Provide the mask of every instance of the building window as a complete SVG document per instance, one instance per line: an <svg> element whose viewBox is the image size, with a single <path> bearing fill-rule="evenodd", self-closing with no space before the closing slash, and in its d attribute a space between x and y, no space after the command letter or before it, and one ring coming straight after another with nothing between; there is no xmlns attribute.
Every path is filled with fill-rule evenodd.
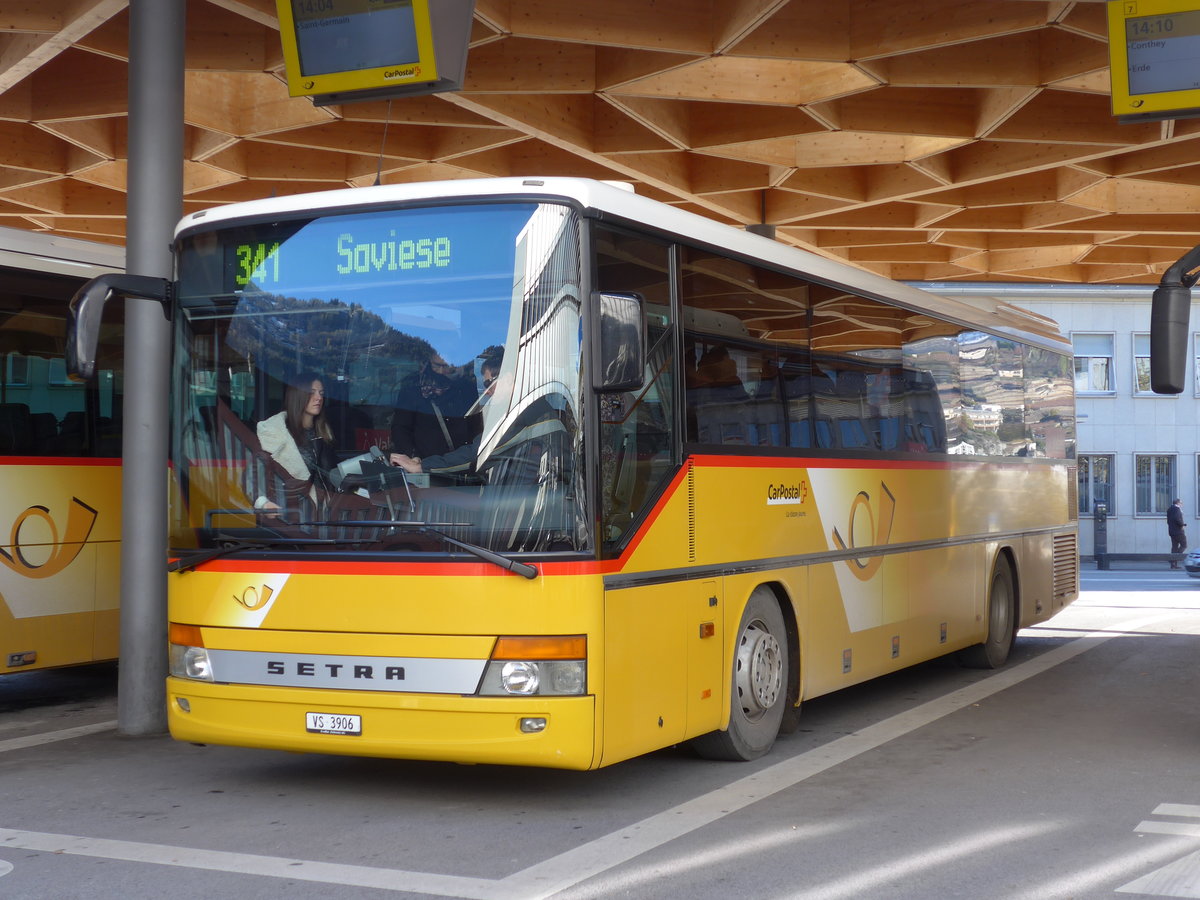
<svg viewBox="0 0 1200 900"><path fill-rule="evenodd" d="M1135 510L1138 515L1164 514L1176 495L1175 457L1168 455L1148 455L1135 455Z"/></svg>
<svg viewBox="0 0 1200 900"><path fill-rule="evenodd" d="M1115 502L1114 480L1115 471L1113 455L1089 455L1078 456L1078 491L1079 515L1088 516L1093 514L1096 504L1104 503L1109 516L1116 515Z"/></svg>
<svg viewBox="0 0 1200 900"><path fill-rule="evenodd" d="M1072 334L1072 341L1074 356L1075 379L1076 391L1081 393L1114 392L1113 371L1113 334Z"/></svg>
<svg viewBox="0 0 1200 900"><path fill-rule="evenodd" d="M1194 334L1194 361L1195 365L1194 370L1194 390L1200 395L1200 334Z"/></svg>
<svg viewBox="0 0 1200 900"><path fill-rule="evenodd" d="M1197 486L1197 503L1193 506L1194 514L1198 517L1200 517L1200 454L1197 457L1197 473L1198 477L1196 482Z"/></svg>
<svg viewBox="0 0 1200 900"><path fill-rule="evenodd" d="M1150 334L1133 334L1134 382L1133 388L1136 393L1152 393L1150 369Z"/></svg>
<svg viewBox="0 0 1200 900"><path fill-rule="evenodd" d="M6 375L6 384L11 387L25 387L29 385L29 357L13 352L7 354L6 363L7 370Z"/></svg>

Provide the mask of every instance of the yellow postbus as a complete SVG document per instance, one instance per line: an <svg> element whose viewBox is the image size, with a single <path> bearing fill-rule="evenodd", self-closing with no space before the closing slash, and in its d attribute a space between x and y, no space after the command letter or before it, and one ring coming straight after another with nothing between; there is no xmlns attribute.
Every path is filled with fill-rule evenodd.
<svg viewBox="0 0 1200 900"><path fill-rule="evenodd" d="M124 248L0 227L0 674L114 659L118 653L122 368L121 323L105 321L99 337L97 378L87 386L69 380L64 361L68 300L90 276L123 270Z"/></svg>
<svg viewBox="0 0 1200 900"><path fill-rule="evenodd" d="M175 331L171 473L168 703L171 734L186 741L328 753L590 769L689 740L705 756L748 760L765 753L807 699L956 650L972 665L1002 665L1018 628L1049 618L1076 597L1078 581L1071 348L1049 320L1001 303L946 300L593 180L548 178L472 180L356 189L230 205L185 217L176 232Z"/></svg>

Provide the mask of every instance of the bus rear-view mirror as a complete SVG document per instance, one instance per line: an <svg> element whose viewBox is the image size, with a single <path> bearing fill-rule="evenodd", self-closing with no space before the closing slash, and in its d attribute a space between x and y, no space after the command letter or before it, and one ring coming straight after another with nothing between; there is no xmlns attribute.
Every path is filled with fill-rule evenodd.
<svg viewBox="0 0 1200 900"><path fill-rule="evenodd" d="M645 344L642 310L643 300L638 294L602 293L596 295L598 314L599 352L595 389L602 392L630 391L640 388L643 383Z"/></svg>
<svg viewBox="0 0 1200 900"><path fill-rule="evenodd" d="M69 304L65 364L68 377L74 381L88 381L93 377L96 365L96 355L104 308L108 300L115 295L140 297L161 302L164 307L164 314L170 317L170 281L156 277L109 273L89 280L76 291Z"/></svg>

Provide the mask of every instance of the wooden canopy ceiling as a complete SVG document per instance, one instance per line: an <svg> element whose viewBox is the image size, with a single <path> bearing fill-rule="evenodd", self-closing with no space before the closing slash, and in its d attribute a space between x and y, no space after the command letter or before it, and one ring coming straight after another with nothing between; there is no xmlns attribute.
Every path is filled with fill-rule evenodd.
<svg viewBox="0 0 1200 900"><path fill-rule="evenodd" d="M267 196L373 183L379 170L384 183L500 175L573 175L635 182L639 192L733 224L775 224L778 238L898 279L1149 283L1200 237L1200 119L1122 126L1110 115L1105 4L1094 0L631 0L477 0L467 75L462 93L324 108L287 95L274 0L188 0L184 211ZM0 225L122 243L125 214L128 0L0 0Z"/></svg>

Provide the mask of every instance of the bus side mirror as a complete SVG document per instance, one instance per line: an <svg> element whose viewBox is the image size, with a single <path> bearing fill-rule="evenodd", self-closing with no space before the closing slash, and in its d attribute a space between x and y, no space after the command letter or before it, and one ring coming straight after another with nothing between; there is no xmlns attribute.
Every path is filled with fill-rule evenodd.
<svg viewBox="0 0 1200 900"><path fill-rule="evenodd" d="M1192 287L1200 276L1189 271L1200 265L1200 245L1184 255L1164 272L1152 299L1150 342L1151 356L1151 387L1154 392L1164 394L1178 394L1183 391L1187 362L1187 347Z"/></svg>
<svg viewBox="0 0 1200 900"><path fill-rule="evenodd" d="M598 313L599 362L594 379L594 390L601 392L636 391L644 382L645 339L642 310L643 300L639 294L610 293L600 292L594 296Z"/></svg>
<svg viewBox="0 0 1200 900"><path fill-rule="evenodd" d="M98 344L104 306L113 295L134 296L162 302L165 316L170 320L171 281L156 277L109 273L89 280L76 291L69 304L65 361L67 376L74 381L87 381L93 377L95 369L95 357Z"/></svg>
<svg viewBox="0 0 1200 900"><path fill-rule="evenodd" d="M1156 394L1178 394L1183 391L1185 379L1191 293L1190 289L1181 285L1160 285L1153 293L1151 316L1150 345L1151 357L1151 388Z"/></svg>

